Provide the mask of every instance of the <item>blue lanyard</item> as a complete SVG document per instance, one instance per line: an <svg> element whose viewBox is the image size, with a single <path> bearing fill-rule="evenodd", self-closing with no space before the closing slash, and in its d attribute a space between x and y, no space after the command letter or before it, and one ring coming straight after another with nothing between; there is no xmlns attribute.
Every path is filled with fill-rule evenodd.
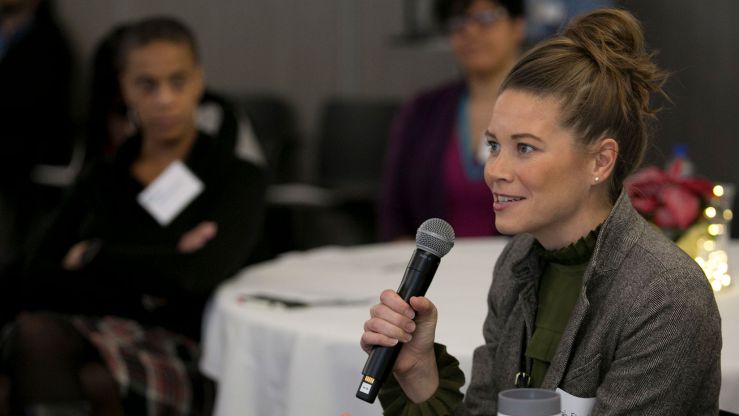
<svg viewBox="0 0 739 416"><path fill-rule="evenodd" d="M456 125L458 146L461 159L467 179L472 182L481 180L483 176L484 165L478 162L476 156L477 152L472 147L472 137L470 133L469 122L469 94L465 92L461 98L458 107Z"/></svg>

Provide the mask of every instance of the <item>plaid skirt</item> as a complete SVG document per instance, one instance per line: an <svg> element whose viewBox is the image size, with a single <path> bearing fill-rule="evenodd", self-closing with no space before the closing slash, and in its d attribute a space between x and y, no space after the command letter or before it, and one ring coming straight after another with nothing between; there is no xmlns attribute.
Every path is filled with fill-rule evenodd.
<svg viewBox="0 0 739 416"><path fill-rule="evenodd" d="M71 322L83 336L95 346L104 362L119 386L126 414L158 416L181 415L199 415L203 406L203 379L198 370L199 348L196 342L186 337L158 327L145 327L137 322L123 318L109 316L101 317L88 317L76 316L71 318Z"/></svg>

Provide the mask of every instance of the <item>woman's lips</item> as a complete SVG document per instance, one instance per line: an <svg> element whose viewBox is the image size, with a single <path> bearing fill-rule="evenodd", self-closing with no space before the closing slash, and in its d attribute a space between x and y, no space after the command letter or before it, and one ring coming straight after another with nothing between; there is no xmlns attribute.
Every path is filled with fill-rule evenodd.
<svg viewBox="0 0 739 416"><path fill-rule="evenodd" d="M175 117L160 117L162 118L158 118L155 120L155 124L158 128L165 129L170 129L178 125L178 119Z"/></svg>
<svg viewBox="0 0 739 416"><path fill-rule="evenodd" d="M514 205L525 199L525 198L519 196L509 195L494 193L494 211L501 211Z"/></svg>

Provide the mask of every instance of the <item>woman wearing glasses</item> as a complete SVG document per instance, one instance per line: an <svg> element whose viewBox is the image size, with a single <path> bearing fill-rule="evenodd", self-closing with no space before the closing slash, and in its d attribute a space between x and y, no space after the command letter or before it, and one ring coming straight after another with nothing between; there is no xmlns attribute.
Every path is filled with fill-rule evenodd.
<svg viewBox="0 0 739 416"><path fill-rule="evenodd" d="M518 57L525 33L523 0L444 0L437 3L439 16L447 28L449 41L462 73L462 79L421 94L407 103L398 115L392 128L384 175L380 214L381 236L387 240L412 237L420 224L426 219L433 217L445 218L454 228L457 236L475 236L495 234L494 220L489 214L492 198L483 180L483 170L485 145L482 136L494 104L498 88L503 79Z"/></svg>

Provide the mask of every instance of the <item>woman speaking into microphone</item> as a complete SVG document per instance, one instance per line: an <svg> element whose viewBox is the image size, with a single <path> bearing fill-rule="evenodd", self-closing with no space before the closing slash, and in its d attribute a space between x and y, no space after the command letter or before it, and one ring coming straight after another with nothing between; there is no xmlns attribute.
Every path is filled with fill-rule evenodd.
<svg viewBox="0 0 739 416"><path fill-rule="evenodd" d="M408 305L393 290L384 290L364 326L361 345L364 350L403 343L391 376L379 394L386 415L495 415L498 392L515 387L538 387L560 391L564 403L583 405L594 415L712 415L718 412L721 338L719 313L711 290L698 264L637 214L623 190L624 179L638 167L645 151L655 110L649 105L650 94L662 92L665 74L652 63L639 22L625 10L601 9L574 19L560 35L537 45L521 58L502 83L485 136L489 149L484 178L494 197L495 227L504 234L515 235L497 260L488 299L488 313L483 328L485 344L475 350L470 382L464 397L460 391L465 379L456 360L434 339L438 311L426 297L412 297Z"/></svg>

